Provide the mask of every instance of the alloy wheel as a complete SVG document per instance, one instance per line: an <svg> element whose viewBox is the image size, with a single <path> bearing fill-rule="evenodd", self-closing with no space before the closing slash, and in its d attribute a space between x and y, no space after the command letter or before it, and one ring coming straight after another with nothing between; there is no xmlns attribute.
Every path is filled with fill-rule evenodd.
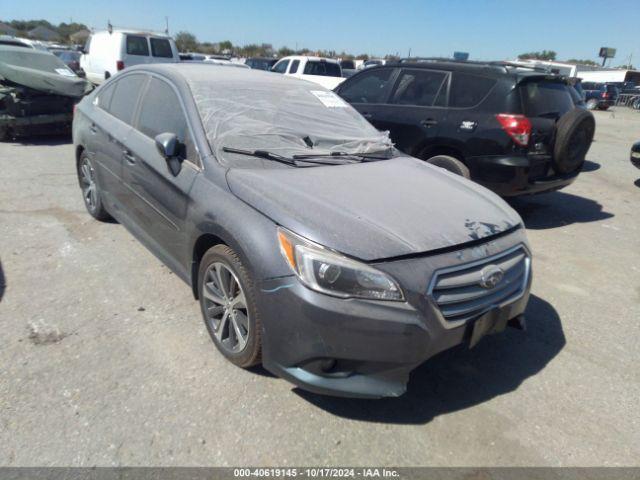
<svg viewBox="0 0 640 480"><path fill-rule="evenodd" d="M247 307L245 294L236 275L224 263L216 262L210 265L205 273L202 290L202 294L205 306L205 317L219 344L228 351L232 353L240 353L245 347L249 337L249 315Z"/></svg>
<svg viewBox="0 0 640 480"><path fill-rule="evenodd" d="M88 209L92 212L96 210L98 199L97 186L95 180L95 171L89 160L85 158L81 164L80 171L81 186L85 203Z"/></svg>

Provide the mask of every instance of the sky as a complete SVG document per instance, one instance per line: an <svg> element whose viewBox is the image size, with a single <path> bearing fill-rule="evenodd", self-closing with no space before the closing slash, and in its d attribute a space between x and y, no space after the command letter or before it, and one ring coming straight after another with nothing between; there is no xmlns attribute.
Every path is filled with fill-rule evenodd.
<svg viewBox="0 0 640 480"><path fill-rule="evenodd" d="M270 43L275 47L321 49L378 55L393 54L419 56L451 56L454 51L470 52L470 59L510 59L525 51L556 50L559 59L573 58L598 60L598 49L603 46L617 48L617 54L612 65L626 63L631 54L634 65L640 65L640 0L535 0L523 1L489 0L279 0L182 0L141 0L59 0L51 1L15 0L0 0L0 20L43 18L53 23L76 21L97 28L106 28L108 19L115 26L157 30L164 30L165 16L169 17L170 32L174 34L182 30L195 34L199 41L231 40L235 44Z"/></svg>

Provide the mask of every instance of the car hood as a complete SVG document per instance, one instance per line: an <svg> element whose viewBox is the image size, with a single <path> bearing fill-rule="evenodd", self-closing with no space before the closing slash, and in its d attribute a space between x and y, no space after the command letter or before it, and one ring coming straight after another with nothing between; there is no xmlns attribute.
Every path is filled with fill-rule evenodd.
<svg viewBox="0 0 640 480"><path fill-rule="evenodd" d="M521 224L520 216L500 198L485 188L442 169L410 157L400 157L389 160L345 165L301 168L247 169L230 169L227 175L228 186L235 195L280 225L311 240L350 256L369 261L425 252L458 245L498 234Z"/></svg>

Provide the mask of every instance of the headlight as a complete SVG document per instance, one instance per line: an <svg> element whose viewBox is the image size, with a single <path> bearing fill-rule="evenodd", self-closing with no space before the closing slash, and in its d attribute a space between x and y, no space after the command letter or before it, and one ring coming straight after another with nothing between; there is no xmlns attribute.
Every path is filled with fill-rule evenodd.
<svg viewBox="0 0 640 480"><path fill-rule="evenodd" d="M355 261L307 240L289 231L279 227L278 236L281 252L292 269L306 286L314 290L327 294L344 298L354 297L371 299L400 301L404 300L402 291L396 282L386 274L363 263Z"/></svg>

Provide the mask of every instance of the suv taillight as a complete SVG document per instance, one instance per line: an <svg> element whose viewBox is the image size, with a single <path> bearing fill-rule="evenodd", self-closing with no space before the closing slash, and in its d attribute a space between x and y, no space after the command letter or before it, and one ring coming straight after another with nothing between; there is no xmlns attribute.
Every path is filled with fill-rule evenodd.
<svg viewBox="0 0 640 480"><path fill-rule="evenodd" d="M116 62L116 65L117 71L120 71L124 69L125 67L124 62L120 60Z"/></svg>
<svg viewBox="0 0 640 480"><path fill-rule="evenodd" d="M607 92L603 92L601 96L602 96L603 99L605 99L609 98L610 94Z"/></svg>
<svg viewBox="0 0 640 480"><path fill-rule="evenodd" d="M519 114L506 114L503 113L495 115L503 129L514 141L518 146L527 146L530 138L532 127L529 119L523 115Z"/></svg>

